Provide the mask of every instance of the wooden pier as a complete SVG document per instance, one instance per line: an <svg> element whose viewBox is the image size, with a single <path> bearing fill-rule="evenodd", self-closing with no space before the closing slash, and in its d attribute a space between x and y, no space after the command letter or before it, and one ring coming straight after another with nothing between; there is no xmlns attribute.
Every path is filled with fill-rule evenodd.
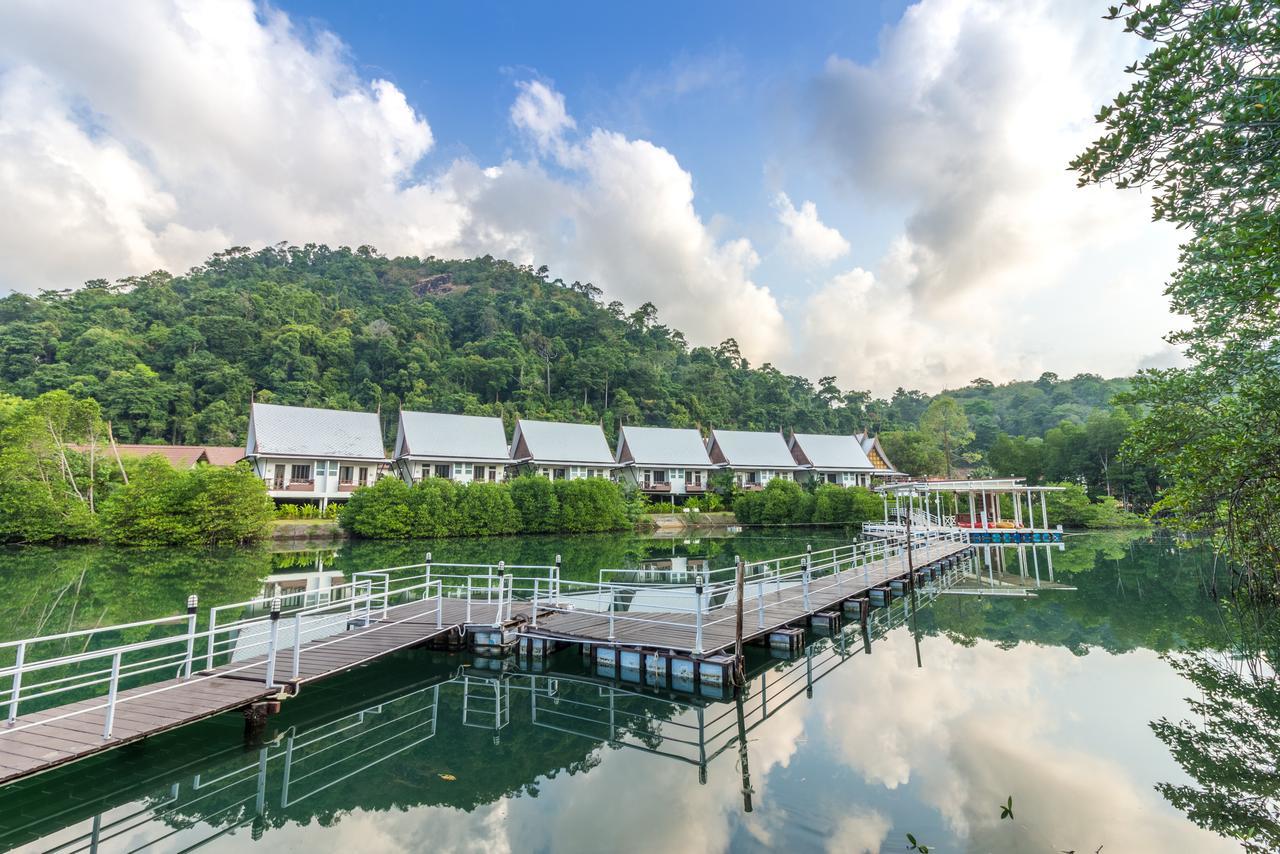
<svg viewBox="0 0 1280 854"><path fill-rule="evenodd" d="M846 601L881 593L890 600L911 586L922 569L953 564L970 548L962 536L923 536L915 540L909 554L904 540L882 540L762 562L653 582L561 582L559 566L519 567L427 563L353 575L351 583L327 590L213 608L204 628L199 627L194 597L185 615L3 643L0 650L12 654L13 665L1 668L0 708L8 707L7 724L0 724L0 785L227 711L245 709L267 714L276 703L299 693L305 685L408 648L434 642L465 642L503 655L519 640L544 652L560 643L681 656L698 665L737 646L800 623L827 618Z"/></svg>

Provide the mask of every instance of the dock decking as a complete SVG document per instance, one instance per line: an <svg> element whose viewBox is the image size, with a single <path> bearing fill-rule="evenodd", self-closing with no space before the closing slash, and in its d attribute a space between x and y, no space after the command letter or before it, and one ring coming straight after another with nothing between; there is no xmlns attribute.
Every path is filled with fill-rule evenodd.
<svg viewBox="0 0 1280 854"><path fill-rule="evenodd" d="M439 575L445 565L429 563L359 574L336 599L331 592L282 611L278 597L269 616L261 616L261 600L212 609L207 630L197 630L194 598L186 615L0 644L15 651L15 664L0 671L11 683L0 699L10 712L7 726L0 726L0 785L227 711L297 694L302 686L402 650L455 634L500 627L499 644L515 633L529 638L689 654L698 658L728 651L736 643L735 581L708 581L734 568L699 575L696 586L568 582L569 594L563 592L558 567L511 567L528 574L518 579L501 564L486 576ZM813 554L737 567L744 579L743 641L756 639L909 575L905 543L879 543L827 549L815 564ZM963 538L927 539L911 550L915 570L946 561L970 548ZM668 611L637 603L637 597L670 595L689 598L696 606ZM18 714L20 704L56 695L72 698L62 704ZM185 628L184 633L125 643L117 639L166 627ZM28 651L53 642L63 653L33 658ZM156 680L124 689L120 683L151 673ZM237 608L232 623L218 623L217 611ZM108 637L114 645L89 649L94 636ZM84 643L80 652L64 653L70 639Z"/></svg>

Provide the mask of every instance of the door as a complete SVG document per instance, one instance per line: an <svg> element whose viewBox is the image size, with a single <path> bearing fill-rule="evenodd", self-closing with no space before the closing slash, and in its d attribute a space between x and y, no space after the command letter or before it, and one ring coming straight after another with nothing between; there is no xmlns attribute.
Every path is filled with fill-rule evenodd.
<svg viewBox="0 0 1280 854"><path fill-rule="evenodd" d="M276 464L274 468L273 489L278 490L284 489L285 481L285 470L286 468L284 464Z"/></svg>

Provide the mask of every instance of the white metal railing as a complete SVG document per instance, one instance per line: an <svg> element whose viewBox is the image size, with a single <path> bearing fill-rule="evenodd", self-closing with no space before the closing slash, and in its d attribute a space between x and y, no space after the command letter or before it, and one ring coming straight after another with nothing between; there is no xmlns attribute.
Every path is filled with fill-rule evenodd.
<svg viewBox="0 0 1280 854"><path fill-rule="evenodd" d="M618 626L644 625L693 633L691 649L696 655L704 653L706 632L710 627L736 620L738 575L742 575L744 612L749 606L758 629L767 627L767 607L798 602L806 612L813 610L812 597L814 582L822 580L821 591L838 590L848 582L851 595L858 581L865 589L906 572L906 537L892 539L876 540L752 564L751 573L740 559L733 568L694 573L693 586L672 583L564 582L561 601L541 603L541 611L566 612L596 611L607 617L607 640L616 640ZM963 534L955 531L923 531L912 533L911 556L917 567L955 552L965 541ZM632 607L638 596L642 607ZM537 608L532 625L536 627Z"/></svg>

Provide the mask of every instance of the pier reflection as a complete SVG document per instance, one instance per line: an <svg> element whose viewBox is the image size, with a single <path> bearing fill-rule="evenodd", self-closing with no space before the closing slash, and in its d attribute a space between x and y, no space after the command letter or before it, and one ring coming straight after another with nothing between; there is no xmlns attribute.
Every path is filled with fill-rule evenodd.
<svg viewBox="0 0 1280 854"><path fill-rule="evenodd" d="M753 733L793 703L803 702L829 674L859 655L872 654L881 638L905 622L944 590L939 581L872 611L866 623L814 638L799 654L788 658L761 648L750 650L747 684L734 695L715 685L654 687L566 651L538 663L415 650L317 686L270 719L267 730L246 741L241 718L230 714L6 787L0 806L0 849L55 851L185 850L234 836L237 845L293 824L333 823L350 811L441 805L467 810L516 793L536 793L540 779L591 770L605 750L636 750L686 769L702 785L712 763L738 763L743 810L753 810L748 746Z"/></svg>

